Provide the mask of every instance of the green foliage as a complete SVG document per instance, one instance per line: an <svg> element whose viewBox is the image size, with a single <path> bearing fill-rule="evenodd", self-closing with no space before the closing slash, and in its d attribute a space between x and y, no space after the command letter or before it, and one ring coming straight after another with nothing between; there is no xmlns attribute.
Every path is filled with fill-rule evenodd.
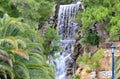
<svg viewBox="0 0 120 79"><path fill-rule="evenodd" d="M1 18L4 14L5 13L6 13L12 16L13 17L17 17L21 15L21 14L14 5L10 4L10 0L0 0L0 6L1 4L0 9L0 16Z"/></svg>
<svg viewBox="0 0 120 79"><path fill-rule="evenodd" d="M76 62L77 64L84 63L85 63L85 64L89 62L90 58L89 54L85 52L84 52L82 56L79 56Z"/></svg>
<svg viewBox="0 0 120 79"><path fill-rule="evenodd" d="M76 75L72 78L70 79L80 79L80 76L78 75Z"/></svg>
<svg viewBox="0 0 120 79"><path fill-rule="evenodd" d="M99 45L100 37L99 38L97 30L90 30L92 31L87 34L82 38L81 37L80 43L87 43L93 45L97 45L98 46Z"/></svg>
<svg viewBox="0 0 120 79"><path fill-rule="evenodd" d="M110 33L110 36L112 40L119 40L119 36L120 38L119 34L120 28L119 30L120 26L120 19L119 21L120 17L118 16L114 17L111 17L110 23L111 27L110 31L109 29Z"/></svg>
<svg viewBox="0 0 120 79"><path fill-rule="evenodd" d="M57 4L69 4L73 2L73 0L55 0Z"/></svg>
<svg viewBox="0 0 120 79"><path fill-rule="evenodd" d="M120 74L120 56L118 56L118 57L115 61L115 79L119 79L120 77L119 72Z"/></svg>
<svg viewBox="0 0 120 79"><path fill-rule="evenodd" d="M101 49L99 49L94 55L90 56L88 53L84 52L82 56L79 56L76 62L78 63L76 64L80 64L80 67L83 68L85 67L86 71L87 72L91 72L92 70L93 69L98 67L99 65L98 66L98 61L102 58L102 54L103 50Z"/></svg>
<svg viewBox="0 0 120 79"><path fill-rule="evenodd" d="M86 67L86 72L88 73L92 72L92 71L91 67Z"/></svg>
<svg viewBox="0 0 120 79"><path fill-rule="evenodd" d="M41 38L36 29L38 28L38 23L41 21L45 23L52 12L52 9L54 5L54 0L0 0L0 66L1 64L0 71L0 76L1 78L5 78L9 77L12 79L44 79L54 79L54 71L52 67L48 64L46 62L48 61L46 57L51 54L54 54L56 50L57 52L59 49L58 42L59 36L55 33L57 33L56 30L48 27L44 28L46 29L45 36ZM4 68L7 67L8 67L8 69ZM10 16L6 15L9 14Z"/></svg>
<svg viewBox="0 0 120 79"><path fill-rule="evenodd" d="M83 35L86 37L86 34L88 34L88 29L92 27L93 27L96 22L99 23L104 23L106 24L105 27L104 31L105 29L110 35L110 39L116 41L120 40L119 39L119 31L120 31L119 27L120 29L119 25L120 21L119 23L120 16L119 12L120 12L119 8L120 6L120 1L118 0L111 1L109 0L93 0L95 1L91 0L83 0L83 5L85 6L85 10L81 12L81 10L78 14L76 18L76 19L80 25L82 25L81 29L80 29Z"/></svg>
<svg viewBox="0 0 120 79"><path fill-rule="evenodd" d="M25 22L35 29L37 29L38 23L38 22L43 21L43 22L47 21L48 17L51 15L53 6L54 5L54 1L52 0L1 0L0 3L1 7L0 5L0 16L1 18L4 14L5 13L9 14L10 16L18 18L18 17L22 17L24 18L24 22Z"/></svg>
<svg viewBox="0 0 120 79"><path fill-rule="evenodd" d="M60 49L58 45L59 39L59 35L58 35L56 30L54 28L46 27L45 28L44 39L43 37L44 41L44 42L43 46L45 47L44 51L45 50L44 54L47 56L49 55L53 55L56 51L60 50Z"/></svg>
<svg viewBox="0 0 120 79"><path fill-rule="evenodd" d="M22 12L23 17L24 17L28 19L37 20L35 21L43 20L41 21L48 20L46 19L50 16L54 2L52 2L45 0L11 0L11 4L13 4L17 9L21 14Z"/></svg>
<svg viewBox="0 0 120 79"><path fill-rule="evenodd" d="M39 78L38 76L37 79L54 79L54 71L52 67L48 64L46 62L47 60L45 55L44 54L44 49L43 45L44 41L43 40L38 33L38 32L31 28L29 25L22 22L21 22L20 18L15 19L17 18L10 17L6 14L2 17L4 18L0 18L0 63L0 77L3 77L7 79L7 77L10 77L12 79L34 79L37 77L35 77L36 75L31 73L36 73L38 74ZM37 71L32 71L32 70L36 70ZM37 73L38 72L42 72L41 73Z"/></svg>
<svg viewBox="0 0 120 79"><path fill-rule="evenodd" d="M96 6L98 7L94 6L90 6L92 7L87 7L85 11L83 12L79 12L78 16L77 14L77 18L78 22L80 19L82 23L82 29L81 29L84 34L88 29L88 28L92 27L95 23L96 22L103 22L103 20L105 20L109 12L108 13L108 9L102 6Z"/></svg>
<svg viewBox="0 0 120 79"><path fill-rule="evenodd" d="M99 61L102 57L103 50L101 49L99 49L91 58L92 61L97 62Z"/></svg>

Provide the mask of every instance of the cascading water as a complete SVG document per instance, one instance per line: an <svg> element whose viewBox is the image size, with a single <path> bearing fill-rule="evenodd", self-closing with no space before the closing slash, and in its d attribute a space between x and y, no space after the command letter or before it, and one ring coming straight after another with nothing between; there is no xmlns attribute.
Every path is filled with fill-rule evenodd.
<svg viewBox="0 0 120 79"><path fill-rule="evenodd" d="M60 39L59 46L61 47L61 51L58 53L57 54L59 57L58 58L54 60L56 64L55 67L55 73L56 79L68 79L70 78L68 76L70 75L73 75L74 70L73 69L74 64L73 66L74 61L71 57L72 52L73 54L74 49L75 39L74 34L76 33L77 29L77 24L72 22L71 19L71 18L75 16L78 11L80 3L79 1L78 3L74 4L64 5L60 5L58 16L58 34L60 35ZM67 75L68 75L67 77L66 75Z"/></svg>

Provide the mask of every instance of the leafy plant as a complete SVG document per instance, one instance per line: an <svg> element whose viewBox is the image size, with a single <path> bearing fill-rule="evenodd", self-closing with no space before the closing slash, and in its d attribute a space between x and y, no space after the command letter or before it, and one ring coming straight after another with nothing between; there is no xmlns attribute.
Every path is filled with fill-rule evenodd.
<svg viewBox="0 0 120 79"><path fill-rule="evenodd" d="M82 56L79 56L77 60L77 64L80 65L81 68L85 68L87 72L91 72L92 70L93 69L98 67L99 65L98 66L98 62L102 57L102 49L100 49L92 56L91 57L88 53L84 52Z"/></svg>
<svg viewBox="0 0 120 79"><path fill-rule="evenodd" d="M111 1L109 0L102 0L104 1L98 0L93 1L89 0L84 0L82 1L85 8L85 10L83 11L79 11L78 15L76 17L76 21L80 24L78 25L83 26L80 29L80 31L83 36L82 35L83 39L81 41L85 42L85 43L89 41L85 41L90 34L88 31L88 29L93 28L94 28L94 27L97 21L97 23L103 23L104 25L103 24L104 28L104 31L109 32L107 33L111 36L108 39L110 38L111 42L112 40L114 41L118 41L120 37L119 36L119 31L120 31L119 27L119 23L120 13L119 15L120 10L118 9L120 6L120 1L118 0ZM89 42L93 44L93 40L92 42ZM96 43L99 41L94 42Z"/></svg>
<svg viewBox="0 0 120 79"><path fill-rule="evenodd" d="M73 2L73 0L55 0L57 4L69 4Z"/></svg>
<svg viewBox="0 0 120 79"><path fill-rule="evenodd" d="M72 78L70 79L81 79L80 76L76 75Z"/></svg>
<svg viewBox="0 0 120 79"><path fill-rule="evenodd" d="M99 38L97 30L91 30L91 32L90 32L84 36L84 37L80 39L80 43L84 43L83 44L87 43L91 45L97 45L98 46L99 45L100 37Z"/></svg>
<svg viewBox="0 0 120 79"><path fill-rule="evenodd" d="M56 30L53 28L51 28L47 26L46 28L45 26L45 31L43 39L44 39L44 44L43 45L45 48L45 52L43 53L47 56L52 55L56 52L60 50L58 43L59 41L59 35L58 35Z"/></svg>
<svg viewBox="0 0 120 79"><path fill-rule="evenodd" d="M46 62L47 60L43 52L44 50L43 43L43 39L41 39L41 38L35 30L30 28L29 25L26 24L20 21L22 20L18 19L15 18L11 17L10 17L6 14L2 17L4 18L0 18L0 63L0 77L3 78L8 79L6 78L13 79L33 79L37 78L35 77L36 75L31 73L42 72L40 73L36 73L38 74L37 79L43 79L41 78L48 79L54 79L54 71L52 67ZM32 71L33 70L35 71Z"/></svg>
<svg viewBox="0 0 120 79"><path fill-rule="evenodd" d="M120 74L120 66L119 68L120 64L120 56L118 56L118 57L115 61L115 79L119 79L120 77L119 72Z"/></svg>

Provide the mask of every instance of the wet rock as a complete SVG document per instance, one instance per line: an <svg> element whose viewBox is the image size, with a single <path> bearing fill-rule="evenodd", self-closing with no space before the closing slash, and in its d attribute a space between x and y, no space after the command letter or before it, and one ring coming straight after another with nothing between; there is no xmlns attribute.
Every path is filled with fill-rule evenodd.
<svg viewBox="0 0 120 79"><path fill-rule="evenodd" d="M83 53L83 49L80 43L76 43L74 46L74 53L71 55L72 59L76 60L78 58L79 54L82 54Z"/></svg>
<svg viewBox="0 0 120 79"><path fill-rule="evenodd" d="M72 68L67 68L67 71L72 71Z"/></svg>
<svg viewBox="0 0 120 79"><path fill-rule="evenodd" d="M73 73L72 68L69 68L66 73L66 76L74 74Z"/></svg>
<svg viewBox="0 0 120 79"><path fill-rule="evenodd" d="M73 68L74 60L72 59L70 59L66 61L66 68L67 66L66 71L66 76L72 75L73 73Z"/></svg>
<svg viewBox="0 0 120 79"><path fill-rule="evenodd" d="M49 26L50 26L56 29L58 21L59 8L61 6L58 4L56 4L54 8L54 13L49 19L48 17L48 22Z"/></svg>
<svg viewBox="0 0 120 79"><path fill-rule="evenodd" d="M67 65L67 67L72 67L73 64L70 62L68 62Z"/></svg>
<svg viewBox="0 0 120 79"><path fill-rule="evenodd" d="M75 60L76 60L79 54L79 53L76 52L72 54L71 57Z"/></svg>

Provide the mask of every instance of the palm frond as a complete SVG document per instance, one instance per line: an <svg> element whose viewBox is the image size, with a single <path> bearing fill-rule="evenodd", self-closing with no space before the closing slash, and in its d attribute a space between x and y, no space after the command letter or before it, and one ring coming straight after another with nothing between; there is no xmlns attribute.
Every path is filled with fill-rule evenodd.
<svg viewBox="0 0 120 79"><path fill-rule="evenodd" d="M0 50L0 58L3 60L7 61L11 67L13 67L12 60L7 52L1 49Z"/></svg>
<svg viewBox="0 0 120 79"><path fill-rule="evenodd" d="M5 79L7 79L7 75L5 71L6 70L0 70L0 74L3 75Z"/></svg>
<svg viewBox="0 0 120 79"><path fill-rule="evenodd" d="M26 47L26 42L20 39L17 39L18 47L20 46L22 48L26 48L27 46Z"/></svg>
<svg viewBox="0 0 120 79"><path fill-rule="evenodd" d="M0 52L0 59L4 60L2 61L7 61L12 68L13 66L12 61L9 57L4 55Z"/></svg>
<svg viewBox="0 0 120 79"><path fill-rule="evenodd" d="M2 32L2 36L6 37L4 36L9 35L10 37L10 34L15 34L18 30L22 32L24 32L24 30L25 30L23 25L26 25L21 23L23 22L21 22L17 19L12 17L9 17L8 14L6 14L3 16L4 17L0 19L0 23L1 27L0 29Z"/></svg>
<svg viewBox="0 0 120 79"><path fill-rule="evenodd" d="M14 79L14 75L15 76L12 68L5 64L0 64L0 70L7 71L6 74L10 74L8 75L12 78L10 79Z"/></svg>
<svg viewBox="0 0 120 79"><path fill-rule="evenodd" d="M32 56L31 54L30 58L30 62L33 62L40 65L40 64L44 64L43 63L39 58L34 55Z"/></svg>
<svg viewBox="0 0 120 79"><path fill-rule="evenodd" d="M3 23L4 27L9 27L12 23L12 21L15 21L15 18L8 17L8 19L7 17L4 21L4 25Z"/></svg>
<svg viewBox="0 0 120 79"><path fill-rule="evenodd" d="M29 71L27 67L26 68L25 64L19 61L17 61L14 63L15 67L18 67L16 68L15 69L17 73L17 69L20 68L21 72L22 72L24 77L22 78L25 79L30 79ZM19 72L18 71L18 73L19 73Z"/></svg>
<svg viewBox="0 0 120 79"><path fill-rule="evenodd" d="M44 51L43 45L40 43L32 43L31 42L27 43L27 45L26 50L35 49L37 49L42 52Z"/></svg>
<svg viewBox="0 0 120 79"><path fill-rule="evenodd" d="M42 55L38 53L30 53L29 55L32 57L38 58L40 60L38 61L45 62L45 57Z"/></svg>
<svg viewBox="0 0 120 79"><path fill-rule="evenodd" d="M5 22L5 27L10 27L8 26L13 25L18 28L22 31L24 31L24 27L23 27L21 22L16 19L17 18L8 17L7 19L6 17L4 24Z"/></svg>
<svg viewBox="0 0 120 79"><path fill-rule="evenodd" d="M40 71L41 72L43 73L39 75L41 75L45 77L43 78L46 79L48 78L44 78L47 77L48 77L47 72L48 72L44 66L42 65L35 64L31 63L33 64L27 64L27 67L30 69L36 69Z"/></svg>
<svg viewBox="0 0 120 79"><path fill-rule="evenodd" d="M0 45L1 45L5 42L7 42L11 44L17 49L18 49L18 44L15 37L9 36L11 37L8 37L0 39Z"/></svg>
<svg viewBox="0 0 120 79"><path fill-rule="evenodd" d="M0 49L0 53L4 55L9 57L9 54L4 50Z"/></svg>
<svg viewBox="0 0 120 79"><path fill-rule="evenodd" d="M3 17L3 23L5 23L5 20L9 18L10 18L8 14L4 14Z"/></svg>
<svg viewBox="0 0 120 79"><path fill-rule="evenodd" d="M25 51L21 49L16 49L18 50L11 50L11 52L15 54L19 54L19 55L28 60L29 60L29 56Z"/></svg>

